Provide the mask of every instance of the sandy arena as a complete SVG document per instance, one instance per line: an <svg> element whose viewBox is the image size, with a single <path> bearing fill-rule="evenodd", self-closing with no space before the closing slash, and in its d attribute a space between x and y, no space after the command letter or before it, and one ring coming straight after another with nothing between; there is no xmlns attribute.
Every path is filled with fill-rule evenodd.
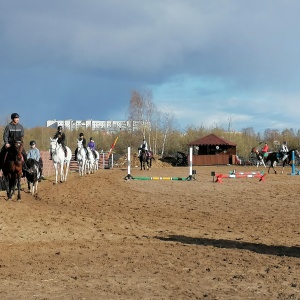
<svg viewBox="0 0 300 300"><path fill-rule="evenodd" d="M22 201L6 201L6 193L0 192L1 209L0 214L1 249L0 266L0 299L198 299L300 299L300 176L290 176L286 174L268 174L264 183L255 178L235 179L224 179L222 183L214 183L210 171L227 174L231 171L256 171L256 167L210 166L193 168L197 173L194 181L148 180L144 181L124 180L128 169L99 170L94 174L79 178L78 173L71 173L65 183L53 185L54 177L40 183L37 198L22 191ZM155 166L149 171L141 171L137 168L131 168L131 176L162 176L185 177L189 175L189 167L168 167L160 168Z"/></svg>

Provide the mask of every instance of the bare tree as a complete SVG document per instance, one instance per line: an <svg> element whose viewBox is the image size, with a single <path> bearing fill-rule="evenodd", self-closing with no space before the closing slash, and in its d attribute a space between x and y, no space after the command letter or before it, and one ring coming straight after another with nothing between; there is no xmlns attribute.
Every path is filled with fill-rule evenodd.
<svg viewBox="0 0 300 300"><path fill-rule="evenodd" d="M162 122L163 140L162 149L161 153L161 157L163 157L165 151L165 147L168 134L174 127L174 120L175 122L174 114L170 111L166 111L162 113Z"/></svg>
<svg viewBox="0 0 300 300"><path fill-rule="evenodd" d="M128 119L132 121L141 121L140 131L143 137L147 137L149 146L151 149L151 140L152 122L153 122L156 109L155 105L152 99L152 91L146 89L142 91L138 91L134 90L131 95L130 104L128 110Z"/></svg>

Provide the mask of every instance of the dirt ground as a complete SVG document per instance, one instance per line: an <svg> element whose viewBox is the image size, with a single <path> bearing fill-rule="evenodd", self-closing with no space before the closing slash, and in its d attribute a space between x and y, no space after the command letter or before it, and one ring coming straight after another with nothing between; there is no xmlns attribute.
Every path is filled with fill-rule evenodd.
<svg viewBox="0 0 300 300"><path fill-rule="evenodd" d="M213 182L212 171L227 174L235 168L236 172L257 171L254 167L219 166L193 167L196 171L195 180L189 181L165 180L125 180L127 169L98 170L95 174L79 177L78 173L71 173L66 183L54 185L52 176L39 185L38 197L34 197L23 190L21 202L7 201L5 193L0 192L0 280L0 299L300 299L300 176L292 176L285 174L268 174L263 183L256 178L236 178L224 179L222 184ZM149 171L141 171L133 166L131 176L159 176L188 177L189 167L163 167L155 166Z"/></svg>

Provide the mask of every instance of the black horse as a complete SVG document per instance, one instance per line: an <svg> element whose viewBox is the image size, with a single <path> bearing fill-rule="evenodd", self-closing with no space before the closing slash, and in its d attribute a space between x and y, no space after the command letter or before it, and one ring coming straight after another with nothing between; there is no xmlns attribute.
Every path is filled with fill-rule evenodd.
<svg viewBox="0 0 300 300"><path fill-rule="evenodd" d="M279 163L279 159L280 161L283 157L282 153L280 152L273 152L269 153L266 159L266 163L268 163L270 160L270 165L268 169L268 174L270 170L270 168L273 168L275 174L277 174L277 172L275 168L276 167L276 163ZM282 162L282 169L281 174L282 172L283 174L285 165L290 165L292 162L292 153L294 150L295 157L299 158L300 156L299 151L296 149L292 149L287 153L288 155L286 159Z"/></svg>
<svg viewBox="0 0 300 300"><path fill-rule="evenodd" d="M153 158L153 153L152 151L148 151L143 148L139 148L138 150L140 150L140 154L139 158L140 162L141 170L143 169L145 170L147 166L148 171L152 166L152 160L154 157Z"/></svg>
<svg viewBox="0 0 300 300"><path fill-rule="evenodd" d="M14 141L11 145L7 150L2 168L3 175L5 179L6 188L8 200L12 200L12 196L15 192L16 185L18 190L17 200L21 200L21 196L20 192L21 188L21 182L23 165L24 161L22 153L23 149L23 143L20 141Z"/></svg>
<svg viewBox="0 0 300 300"><path fill-rule="evenodd" d="M27 181L28 189L28 190L33 196L36 192L37 194L38 183L40 180L41 175L40 171L40 167L39 163L35 160L31 158L30 158L26 161L26 165L27 167L25 172Z"/></svg>

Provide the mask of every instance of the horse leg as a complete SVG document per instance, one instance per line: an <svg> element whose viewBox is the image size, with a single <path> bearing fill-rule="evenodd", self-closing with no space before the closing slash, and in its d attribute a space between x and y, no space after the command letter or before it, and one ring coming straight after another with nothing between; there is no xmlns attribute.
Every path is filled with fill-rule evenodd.
<svg viewBox="0 0 300 300"><path fill-rule="evenodd" d="M276 162L274 162L272 163L272 167L273 169L275 174L277 174L277 171L276 171L274 163Z"/></svg>
<svg viewBox="0 0 300 300"><path fill-rule="evenodd" d="M64 172L63 167L64 169L64 164L62 163L60 163L60 182L61 184L64 180Z"/></svg>
<svg viewBox="0 0 300 300"><path fill-rule="evenodd" d="M10 186L10 179L5 177L5 181L6 189L7 197L8 199L6 200L11 200L12 198Z"/></svg>
<svg viewBox="0 0 300 300"><path fill-rule="evenodd" d="M17 200L20 201L21 199L21 192L20 194L21 188L21 179L19 176L17 180L17 185L18 191Z"/></svg>
<svg viewBox="0 0 300 300"><path fill-rule="evenodd" d="M65 181L67 181L67 179L69 168L69 162L67 162L65 166L66 170L65 168Z"/></svg>
<svg viewBox="0 0 300 300"><path fill-rule="evenodd" d="M55 170L55 184L59 183L58 182L58 168L57 163L54 164Z"/></svg>

